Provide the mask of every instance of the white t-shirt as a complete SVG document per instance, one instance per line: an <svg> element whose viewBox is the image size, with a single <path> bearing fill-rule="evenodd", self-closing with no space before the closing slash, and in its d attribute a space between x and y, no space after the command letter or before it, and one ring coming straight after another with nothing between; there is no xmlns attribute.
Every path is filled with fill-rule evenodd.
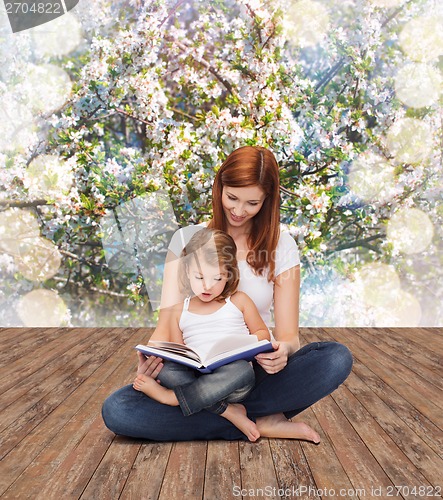
<svg viewBox="0 0 443 500"><path fill-rule="evenodd" d="M239 290L247 294L254 302L263 320L268 327L272 326L271 321L271 308L273 301L274 285L273 281L268 281L266 274L263 276L256 275L252 269L245 260L238 261L240 275ZM287 270L300 264L299 253L296 243L292 237L288 232L281 231L275 254L275 277ZM178 256L194 234L201 229L205 227L205 223L193 226L187 226L176 231L173 236L169 245L169 249L174 255Z"/></svg>

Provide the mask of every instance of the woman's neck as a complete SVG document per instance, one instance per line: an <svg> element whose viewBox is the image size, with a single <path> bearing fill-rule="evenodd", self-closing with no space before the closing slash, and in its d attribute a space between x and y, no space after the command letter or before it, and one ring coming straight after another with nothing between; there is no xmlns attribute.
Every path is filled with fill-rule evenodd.
<svg viewBox="0 0 443 500"><path fill-rule="evenodd" d="M234 239L234 241L237 239L242 239L246 238L247 239L251 231L252 227L252 223L249 223L238 227L232 226L228 226L227 231L230 236Z"/></svg>

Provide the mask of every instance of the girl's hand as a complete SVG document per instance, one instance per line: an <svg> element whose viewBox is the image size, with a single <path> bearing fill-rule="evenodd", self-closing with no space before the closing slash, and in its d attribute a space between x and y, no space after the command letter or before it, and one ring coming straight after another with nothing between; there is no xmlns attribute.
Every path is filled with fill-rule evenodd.
<svg viewBox="0 0 443 500"><path fill-rule="evenodd" d="M138 351L138 358L139 360L138 364L137 373L145 375L154 379L156 379L158 375L163 367L163 360L160 358L154 356L150 356L146 357L145 355Z"/></svg>
<svg viewBox="0 0 443 500"><path fill-rule="evenodd" d="M264 353L258 354L255 358L257 362L267 373L271 374L275 374L284 369L287 364L288 356L289 358L290 348L289 344L282 342L273 342L272 345L274 349L274 352Z"/></svg>

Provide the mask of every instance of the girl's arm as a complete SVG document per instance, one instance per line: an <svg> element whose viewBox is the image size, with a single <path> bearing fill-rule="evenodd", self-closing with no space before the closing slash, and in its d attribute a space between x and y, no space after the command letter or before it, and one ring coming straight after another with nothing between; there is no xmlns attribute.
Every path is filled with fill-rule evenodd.
<svg viewBox="0 0 443 500"><path fill-rule="evenodd" d="M242 311L245 322L249 330L251 335L256 335L259 340L270 340L270 333L259 313L257 307L249 296L243 292L237 292L231 296L231 301Z"/></svg>
<svg viewBox="0 0 443 500"><path fill-rule="evenodd" d="M300 280L300 266L294 266L276 277L274 284L274 312L275 328L273 333L276 340L274 347L275 351L271 354L260 354L255 357L257 361L267 373L276 373L281 370L286 366L288 357L300 348L299 333L299 302Z"/></svg>

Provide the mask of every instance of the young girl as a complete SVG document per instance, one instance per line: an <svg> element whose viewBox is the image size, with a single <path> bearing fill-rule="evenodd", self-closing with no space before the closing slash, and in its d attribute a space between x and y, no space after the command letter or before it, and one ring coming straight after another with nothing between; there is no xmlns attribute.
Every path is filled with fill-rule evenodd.
<svg viewBox="0 0 443 500"><path fill-rule="evenodd" d="M194 294L192 298L188 297L180 307L175 307L171 313L169 329L167 338L180 343L185 343L201 352L205 352L218 340L228 335L256 335L259 340L270 339L270 334L255 305L245 293L237 291L239 280L239 273L236 256L236 247L233 240L228 234L218 230L203 229L193 236L182 252L179 277L182 290L186 295ZM213 373L203 375L188 367L172 362L166 361L158 376L158 382L152 378L140 373L133 382L133 387L160 402L172 406L179 406L186 417L204 409L220 415L230 421L247 436L250 441L256 441L260 435L256 424L247 417L245 407L239 403L253 388L255 380L254 371L250 363L244 360L239 360L216 369Z"/></svg>

